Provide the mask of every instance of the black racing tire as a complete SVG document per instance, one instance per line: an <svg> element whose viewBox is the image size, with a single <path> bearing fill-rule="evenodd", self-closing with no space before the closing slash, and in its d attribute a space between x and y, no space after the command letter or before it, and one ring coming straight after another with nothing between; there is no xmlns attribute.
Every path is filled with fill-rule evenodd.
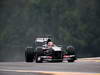
<svg viewBox="0 0 100 75"><path fill-rule="evenodd" d="M74 59L70 59L66 61L70 62L68 63L76 61Z"/></svg>
<svg viewBox="0 0 100 75"><path fill-rule="evenodd" d="M25 61L28 62L33 62L34 58L34 52L33 48L26 48L25 55Z"/></svg>

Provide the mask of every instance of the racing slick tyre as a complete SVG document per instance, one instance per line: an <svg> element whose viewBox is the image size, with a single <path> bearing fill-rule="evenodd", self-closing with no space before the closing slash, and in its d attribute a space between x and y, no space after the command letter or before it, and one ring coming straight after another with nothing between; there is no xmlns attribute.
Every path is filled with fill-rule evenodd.
<svg viewBox="0 0 100 75"><path fill-rule="evenodd" d="M74 62L74 60L68 60L69 64L71 62Z"/></svg>
<svg viewBox="0 0 100 75"><path fill-rule="evenodd" d="M34 57L34 53L33 48L26 48L25 55L25 61L28 62L33 62Z"/></svg>
<svg viewBox="0 0 100 75"><path fill-rule="evenodd" d="M68 63L76 61L72 58L71 58L66 61L70 62Z"/></svg>

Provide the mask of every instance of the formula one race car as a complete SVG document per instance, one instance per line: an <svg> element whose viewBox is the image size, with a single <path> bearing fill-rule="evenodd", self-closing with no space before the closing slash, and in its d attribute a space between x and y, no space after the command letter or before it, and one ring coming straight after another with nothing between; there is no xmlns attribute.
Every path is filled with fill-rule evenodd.
<svg viewBox="0 0 100 75"><path fill-rule="evenodd" d="M67 48L65 49L62 48L62 46L58 46L54 44L51 37L37 37L35 40L35 47L34 48L32 47L27 47L25 53L25 58L26 62L31 62L35 61L37 63L42 63L43 61L56 62L63 62L61 61L65 60L69 62L74 62L76 59L75 48L72 46L67 46Z"/></svg>
<svg viewBox="0 0 100 75"><path fill-rule="evenodd" d="M57 46L52 42L50 37L37 37L35 40L35 48L31 47L27 47L25 52L25 56L26 62L31 62L36 61L36 63L42 63L44 61L57 62L62 62L63 60L63 52L62 47Z"/></svg>

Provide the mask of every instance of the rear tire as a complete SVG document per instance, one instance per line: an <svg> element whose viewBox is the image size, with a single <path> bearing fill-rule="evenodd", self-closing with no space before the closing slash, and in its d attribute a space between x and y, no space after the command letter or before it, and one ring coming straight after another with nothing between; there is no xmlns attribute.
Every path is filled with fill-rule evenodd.
<svg viewBox="0 0 100 75"><path fill-rule="evenodd" d="M72 62L76 61L72 58L68 60L69 63Z"/></svg>
<svg viewBox="0 0 100 75"><path fill-rule="evenodd" d="M33 62L34 57L34 53L33 48L27 48L25 52L25 61L28 62Z"/></svg>

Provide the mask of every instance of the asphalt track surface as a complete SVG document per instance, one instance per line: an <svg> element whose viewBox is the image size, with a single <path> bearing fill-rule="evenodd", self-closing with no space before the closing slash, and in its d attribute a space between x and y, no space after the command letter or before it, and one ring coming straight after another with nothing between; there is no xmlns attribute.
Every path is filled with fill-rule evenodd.
<svg viewBox="0 0 100 75"><path fill-rule="evenodd" d="M77 60L73 63L64 62L58 63L48 63L50 62L39 63L31 62L33 63L19 62L0 62L0 75L100 75L100 58L91 58L87 59L79 59Z"/></svg>

